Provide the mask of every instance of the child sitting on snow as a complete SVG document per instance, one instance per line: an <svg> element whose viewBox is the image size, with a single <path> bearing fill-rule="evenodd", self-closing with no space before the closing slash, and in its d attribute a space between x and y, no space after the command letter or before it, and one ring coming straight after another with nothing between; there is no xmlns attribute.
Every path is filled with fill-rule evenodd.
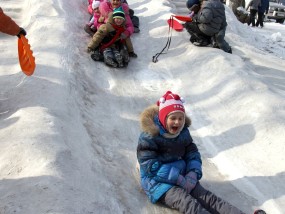
<svg viewBox="0 0 285 214"><path fill-rule="evenodd" d="M92 39L88 45L87 51L89 54L92 50L95 52L90 56L96 61L102 60L102 53L103 55L103 59L106 64L113 67L123 67L128 65L129 59L129 54L132 56L138 56L134 52L132 43L130 37L126 37L126 35L122 32L125 32L125 15L123 9L120 7L116 8L110 16L106 24L101 25L98 30L94 35Z"/></svg>
<svg viewBox="0 0 285 214"><path fill-rule="evenodd" d="M99 12L100 1L94 0L92 4L92 13L93 13L88 24L86 24L84 28L85 32L92 36L96 33L97 30L104 21L104 19L101 15L100 10Z"/></svg>
<svg viewBox="0 0 285 214"><path fill-rule="evenodd" d="M199 181L202 177L202 163L201 156L196 145L193 140L188 129L191 124L191 120L186 114L183 103L183 99L178 95L168 91L157 101L157 105L150 106L143 111L140 118L140 122L142 130L138 141L137 152L137 157L140 167L141 186L152 203L159 202L171 208L179 210L182 213L208 214L213 213L218 214L245 214L241 210L222 199L203 187ZM267 214L261 210L257 210L253 214Z"/></svg>

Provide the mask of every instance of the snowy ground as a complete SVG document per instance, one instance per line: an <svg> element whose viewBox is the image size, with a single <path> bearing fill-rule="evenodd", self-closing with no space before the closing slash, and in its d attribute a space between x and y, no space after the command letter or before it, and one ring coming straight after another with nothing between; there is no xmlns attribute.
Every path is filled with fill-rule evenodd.
<svg viewBox="0 0 285 214"><path fill-rule="evenodd" d="M25 28L36 59L37 68L33 76L27 77L21 72L17 58L17 38L0 34L0 207L0 214L18 213L23 214L56 213L66 214L115 213L177 213L172 210L151 204L139 187L136 169L136 146L139 133L138 115L143 109L157 100L165 91L170 90L179 94L187 101L186 107L193 121L190 131L203 157L203 185L248 213L252 213L257 207L261 207L271 214L282 214L285 209L285 132L285 93L285 29L283 24L266 23L263 29L249 27L238 22L228 8L226 8L228 25L226 39L233 48L232 56L217 49L196 47L189 43L189 36L186 31L173 33L171 46L167 54L161 55L157 64L151 61L152 57L163 48L166 42L168 29L166 21L171 14L183 11L183 1L135 0L129 1L130 6L141 19L141 32L132 36L135 50L139 57L132 60L127 69L113 69L92 60L85 50L90 39L82 29L89 17L86 11L86 0L69 0L44 1L28 0L7 0L0 3L3 10Z"/></svg>

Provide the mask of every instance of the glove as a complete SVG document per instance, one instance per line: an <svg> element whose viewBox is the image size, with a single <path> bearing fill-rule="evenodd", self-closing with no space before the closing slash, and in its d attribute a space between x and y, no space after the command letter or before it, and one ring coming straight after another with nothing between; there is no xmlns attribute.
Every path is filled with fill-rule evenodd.
<svg viewBox="0 0 285 214"><path fill-rule="evenodd" d="M195 184L191 183L191 180L189 179L187 179L181 175L179 175L177 181L177 185L181 187L186 190L187 193L189 194L196 185L196 182Z"/></svg>
<svg viewBox="0 0 285 214"><path fill-rule="evenodd" d="M92 50L89 46L87 49L87 53L90 53Z"/></svg>
<svg viewBox="0 0 285 214"><path fill-rule="evenodd" d="M99 17L97 22L100 23L104 23L105 18L102 16Z"/></svg>
<svg viewBox="0 0 285 214"><path fill-rule="evenodd" d="M194 14L192 17L192 22L197 22L198 24L198 19L197 21L198 17L198 16Z"/></svg>
<svg viewBox="0 0 285 214"><path fill-rule="evenodd" d="M193 184L194 182L196 186L197 180L197 173L193 171L191 171L186 174L185 179L186 179L192 180Z"/></svg>
<svg viewBox="0 0 285 214"><path fill-rule="evenodd" d="M191 188L190 192L189 193L194 189L197 183L197 173L193 172L195 171L191 171L187 173L185 177L187 183L188 181L189 185L188 183L189 187L190 188Z"/></svg>
<svg viewBox="0 0 285 214"><path fill-rule="evenodd" d="M194 16L194 11L192 11L187 15L191 18Z"/></svg>
<svg viewBox="0 0 285 214"><path fill-rule="evenodd" d="M192 11L196 14L197 14L200 9L200 6L198 4L194 4L190 9Z"/></svg>
<svg viewBox="0 0 285 214"><path fill-rule="evenodd" d="M21 27L20 26L20 30L18 34L17 35L17 36L19 39L21 35L26 36L26 31Z"/></svg>
<svg viewBox="0 0 285 214"><path fill-rule="evenodd" d="M120 37L123 41L124 40L127 38L127 35L124 33L121 33Z"/></svg>

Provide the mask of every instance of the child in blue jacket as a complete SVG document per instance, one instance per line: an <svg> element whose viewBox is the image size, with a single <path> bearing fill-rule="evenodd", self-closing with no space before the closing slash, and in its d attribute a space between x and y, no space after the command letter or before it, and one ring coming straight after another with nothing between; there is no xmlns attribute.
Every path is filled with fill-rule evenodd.
<svg viewBox="0 0 285 214"><path fill-rule="evenodd" d="M137 150L137 156L140 167L141 186L149 198L152 203L160 202L167 206L178 210L182 213L193 214L199 213L200 214L218 213L225 214L243 214L243 212L204 188L198 183L202 176L202 163L200 154L197 147L193 141L188 128L191 124L191 120L185 113L183 102L179 95L175 94L168 90L159 101L154 105L147 108L142 112L140 120L142 131L140 135Z"/></svg>

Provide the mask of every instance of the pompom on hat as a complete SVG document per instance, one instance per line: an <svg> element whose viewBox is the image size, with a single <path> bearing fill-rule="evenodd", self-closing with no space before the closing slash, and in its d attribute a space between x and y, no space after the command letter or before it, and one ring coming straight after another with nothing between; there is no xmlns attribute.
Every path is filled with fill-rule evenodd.
<svg viewBox="0 0 285 214"><path fill-rule="evenodd" d="M94 0L92 3L92 8L93 10L99 7L100 5L100 1Z"/></svg>
<svg viewBox="0 0 285 214"><path fill-rule="evenodd" d="M125 14L122 8L123 7L119 7L113 10L113 19L118 18L125 19Z"/></svg>
<svg viewBox="0 0 285 214"><path fill-rule="evenodd" d="M159 112L158 114L160 123L162 124L165 129L166 127L166 119L169 114L176 112L181 112L185 114L185 111L183 103L184 103L184 99L179 96L180 95L174 94L170 91L167 91L157 102L157 106L159 106Z"/></svg>

